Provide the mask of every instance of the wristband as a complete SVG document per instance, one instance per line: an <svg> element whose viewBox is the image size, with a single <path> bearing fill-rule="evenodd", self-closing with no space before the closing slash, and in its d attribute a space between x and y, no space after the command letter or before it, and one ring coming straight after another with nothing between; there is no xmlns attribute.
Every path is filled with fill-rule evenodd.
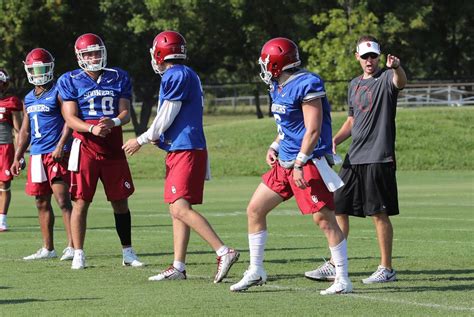
<svg viewBox="0 0 474 317"><path fill-rule="evenodd" d="M279 151L280 146L278 142L273 142L270 146L270 148L274 150L274 151L278 153Z"/></svg>
<svg viewBox="0 0 474 317"><path fill-rule="evenodd" d="M296 160L301 161L304 165L310 158L310 156L308 156L305 154L301 152L299 152L296 158Z"/></svg>
<svg viewBox="0 0 474 317"><path fill-rule="evenodd" d="M93 129L95 126L96 125L90 125L89 129L88 130L89 133L92 133Z"/></svg>
<svg viewBox="0 0 474 317"><path fill-rule="evenodd" d="M121 125L121 121L120 119L116 117L117 118L114 118L111 119L114 123L115 128L116 126L120 126Z"/></svg>
<svg viewBox="0 0 474 317"><path fill-rule="evenodd" d="M301 165L294 164L293 167L293 169L301 171L303 170L303 166Z"/></svg>

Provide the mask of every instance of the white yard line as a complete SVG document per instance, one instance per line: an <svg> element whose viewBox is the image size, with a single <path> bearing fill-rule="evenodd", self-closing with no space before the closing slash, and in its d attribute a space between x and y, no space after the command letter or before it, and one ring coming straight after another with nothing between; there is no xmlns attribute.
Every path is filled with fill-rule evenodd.
<svg viewBox="0 0 474 317"><path fill-rule="evenodd" d="M468 307L456 306L444 305L432 303L425 303L413 301L409 301L401 299L396 299L377 296L371 296L354 293L351 294L343 295L348 297L379 302L383 302L396 304L417 306L430 308L437 309L443 309L451 311L470 311L474 312L474 307ZM272 289L303 291L312 291L310 292L318 291L314 288L288 287L273 284L267 284L263 287L274 288Z"/></svg>

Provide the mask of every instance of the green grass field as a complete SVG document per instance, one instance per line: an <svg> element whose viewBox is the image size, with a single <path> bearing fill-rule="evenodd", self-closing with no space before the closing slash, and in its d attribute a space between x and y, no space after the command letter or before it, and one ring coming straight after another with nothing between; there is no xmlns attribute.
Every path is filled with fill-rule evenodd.
<svg viewBox="0 0 474 317"><path fill-rule="evenodd" d="M399 174L401 216L392 217L395 229L394 262L400 281L384 285L364 286L359 280L370 274L378 265L378 252L373 225L369 219L353 219L349 241L350 275L354 284L354 293L350 295L325 297L319 295L319 290L327 287L328 283L314 282L303 278L304 271L312 269L328 254L324 238L311 222L310 217L300 216L293 200L283 204L269 216L269 238L266 254L266 269L269 275L268 283L262 287L253 288L244 293L231 293L228 289L232 282L238 281L248 264L245 207L251 194L259 182L259 177L226 177L214 179L206 184L205 204L198 209L205 214L226 243L242 251L241 259L233 268L224 283L215 285L211 281L215 271L215 255L199 237L192 233L187 262L188 281L150 282L146 278L165 268L172 260L172 229L166 206L161 199L162 181L136 180L137 192L131 200L134 244L139 256L147 263L147 267L138 269L121 266L120 247L115 231L112 213L100 190L90 211L85 249L89 267L82 271L72 271L69 264L56 259L37 262L26 262L20 259L40 247L40 236L33 200L22 193L22 184L15 181L13 189L15 195L9 219L11 231L0 235L0 316L23 315L83 315L143 315L272 315L285 316L292 315L423 316L474 315L473 209L474 173L470 171L440 172L401 172ZM59 252L65 246L61 220L58 216L56 230L56 248Z"/></svg>
<svg viewBox="0 0 474 317"><path fill-rule="evenodd" d="M269 239L266 251L266 269L269 275L268 283L244 293L230 293L229 286L240 279L249 262L245 209L250 197L260 180L258 176L266 170L264 155L276 132L274 121L269 118L258 120L249 115L229 116L206 116L204 121L214 179L206 184L204 205L197 208L204 214L227 244L242 251L241 259L233 268L224 283L215 285L212 281L216 268L215 253L196 235L192 233L187 262L188 280L177 282L150 282L146 279L167 267L173 261L171 221L162 198L164 154L148 145L129 160L137 189L130 202L133 218L134 247L148 267L136 269L121 266L120 244L116 233L111 209L100 189L90 210L85 249L89 267L82 271L72 271L69 264L56 260L25 262L21 258L36 251L42 245L33 199L23 193L24 176L13 182L13 200L9 215L10 232L0 234L0 316L40 316L185 315L215 316L276 315L433 316L474 315L474 141L473 136L474 108L400 109L397 116L397 148L399 191L401 215L392 218L395 232L394 263L400 281L384 285L364 285L359 281L371 274L378 264L378 249L373 225L370 219L352 219L349 241L349 267L355 293L346 296L322 297L318 291L330 286L303 278L303 272L316 268L329 253L323 236L307 216L300 216L293 200L283 204L269 215ZM65 240L60 214L56 216L56 250L61 253ZM345 119L346 113L333 113L333 128L335 133ZM340 154L345 154L349 141L339 147ZM126 131L125 140L134 135Z"/></svg>

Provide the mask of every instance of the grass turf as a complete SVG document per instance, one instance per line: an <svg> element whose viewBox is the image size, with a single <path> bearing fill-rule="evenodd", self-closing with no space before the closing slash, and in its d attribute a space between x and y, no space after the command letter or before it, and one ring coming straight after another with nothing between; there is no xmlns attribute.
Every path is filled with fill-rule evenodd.
<svg viewBox="0 0 474 317"><path fill-rule="evenodd" d="M22 194L23 184L19 181L13 182L13 199L9 219L11 231L0 235L0 316L61 315L88 316L119 315L279 315L324 315L391 316L422 315L437 316L473 314L474 270L472 256L474 252L472 211L474 206L474 171L438 171L426 172L400 171L398 175L401 215L392 218L395 230L394 251L394 265L398 272L398 282L381 285L364 285L359 281L373 272L378 264L378 249L373 226L370 219L352 219L349 242L350 272L355 291L352 295L324 297L318 291L330 285L306 280L302 274L321 263L321 257L329 256L325 239L307 216L300 216L293 200L285 203L271 213L268 219L269 233L265 263L270 278L265 286L251 289L244 293L231 293L228 289L231 283L238 281L248 264L245 206L259 181L259 177L221 177L206 183L205 204L197 207L208 219L226 243L242 252L241 259L233 268L224 283L215 285L211 281L215 271L215 255L197 235L192 232L187 261L188 280L176 282L149 282L146 278L165 268L172 260L172 229L166 206L162 201L162 180L136 179L137 191L130 201L133 218L133 237L135 249L142 260L149 265L143 268L122 267L119 241L115 231L111 207L105 200L100 187L90 210L85 250L89 267L82 271L71 271L69 262L61 262L57 259L35 262L26 262L20 259L42 246L33 199ZM61 252L65 238L60 217L57 213L55 234L56 250Z"/></svg>

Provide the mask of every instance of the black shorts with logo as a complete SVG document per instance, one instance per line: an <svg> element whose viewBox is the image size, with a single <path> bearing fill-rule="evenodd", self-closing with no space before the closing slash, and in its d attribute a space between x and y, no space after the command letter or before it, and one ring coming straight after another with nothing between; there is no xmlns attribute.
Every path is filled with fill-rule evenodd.
<svg viewBox="0 0 474 317"><path fill-rule="evenodd" d="M339 175L346 185L336 191L334 197L336 209L336 214L345 214L360 217L371 216L383 212L389 215L395 215L399 214L398 198L395 163L391 162L387 163L378 163L355 165L346 164L346 161L340 170Z"/></svg>

